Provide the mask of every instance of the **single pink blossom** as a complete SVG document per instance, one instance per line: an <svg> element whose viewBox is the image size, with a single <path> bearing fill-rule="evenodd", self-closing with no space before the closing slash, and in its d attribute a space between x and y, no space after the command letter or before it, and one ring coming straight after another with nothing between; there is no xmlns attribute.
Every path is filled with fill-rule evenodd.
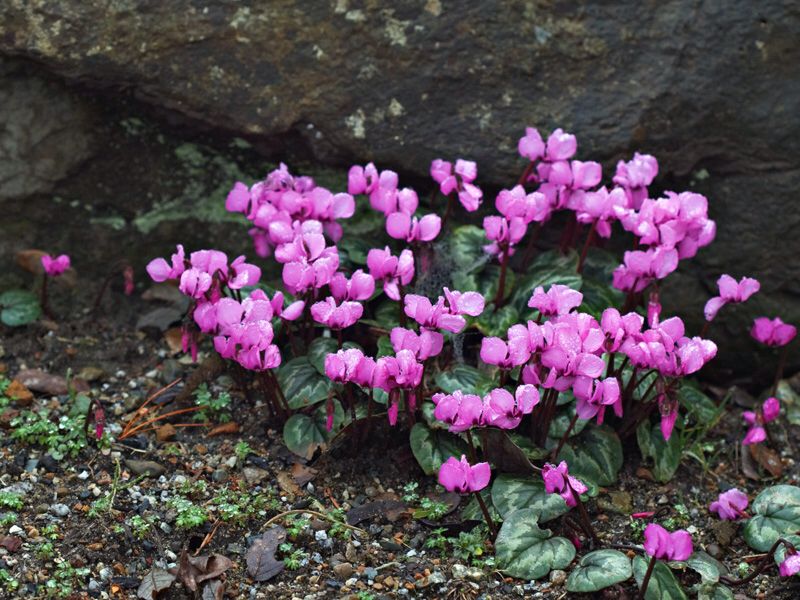
<svg viewBox="0 0 800 600"><path fill-rule="evenodd" d="M576 377L573 386L573 391L577 400L576 411L579 418L587 420L597 417L597 424L603 424L605 409L610 406L618 417L623 417L623 410L618 380L614 376L601 380L584 377Z"/></svg>
<svg viewBox="0 0 800 600"><path fill-rule="evenodd" d="M460 460L452 456L440 466L438 477L438 481L447 491L462 494L478 492L488 486L491 476L491 470L489 464L485 462L471 465L463 454Z"/></svg>
<svg viewBox="0 0 800 600"><path fill-rule="evenodd" d="M523 137L519 139L518 146L518 151L521 156L527 158L532 162L540 159L544 156L545 150L545 144L537 129L530 127L526 127L526 132Z"/></svg>
<svg viewBox="0 0 800 600"><path fill-rule="evenodd" d="M211 287L212 281L212 276L208 273L196 268L190 268L182 273L180 280L179 288L182 293L196 299L202 298Z"/></svg>
<svg viewBox="0 0 800 600"><path fill-rule="evenodd" d="M531 352L526 344L521 344L507 343L502 339L498 337L484 337L481 344L480 357L484 363L497 366L502 369L511 369L515 367L527 363L531 355Z"/></svg>
<svg viewBox="0 0 800 600"><path fill-rule="evenodd" d="M645 529L644 536L644 548L649 556L659 559L664 559L672 561L683 561L691 556L693 549L691 536L686 530L679 530L671 533L659 525L651 522Z"/></svg>
<svg viewBox="0 0 800 600"><path fill-rule="evenodd" d="M794 547L786 548L784 559L779 565L779 572L782 577L790 577L800 572L800 554L797 553Z"/></svg>
<svg viewBox="0 0 800 600"><path fill-rule="evenodd" d="M707 321L712 321L720 309L727 303L741 303L760 290L760 284L756 279L745 277L737 283L735 279L729 275L724 274L718 279L719 296L712 297L707 302L704 309L704 314Z"/></svg>
<svg viewBox="0 0 800 600"><path fill-rule="evenodd" d="M383 280L384 291L389 298L396 301L400 299L400 286L406 286L413 280L415 272L414 257L412 251L408 249L404 249L399 256L393 256L388 246L383 249L371 249L367 256L367 265L372 276L377 281Z"/></svg>
<svg viewBox="0 0 800 600"><path fill-rule="evenodd" d="M508 430L518 427L524 415L530 414L535 406L540 403L540 395L535 385L519 385L516 390L514 396L504 388L498 388L491 391L484 399L485 406L483 420L484 424Z"/></svg>
<svg viewBox="0 0 800 600"><path fill-rule="evenodd" d="M435 405L434 416L439 420L449 425L449 432L460 433L484 424L484 412L486 407L483 401L479 396L471 394L463 394L459 389L450 394L437 393L432 396L432 400Z"/></svg>
<svg viewBox="0 0 800 600"><path fill-rule="evenodd" d="M412 330L399 327L394 327L390 334L390 339L395 352L402 350L411 350L416 356L419 361L423 361L433 356L436 356L441 353L443 346L443 335L439 332L423 329L418 334Z"/></svg>
<svg viewBox="0 0 800 600"><path fill-rule="evenodd" d="M647 198L648 188L658 173L658 164L655 157L637 152L630 162L618 161L616 168L616 173L613 178L613 182L623 188L629 200L630 208L639 209L643 200Z"/></svg>
<svg viewBox="0 0 800 600"><path fill-rule="evenodd" d="M46 274L51 277L56 277L62 275L66 270L70 268L71 261L69 256L65 254L60 255L55 258L48 254L46 254L41 257L41 263Z"/></svg>
<svg viewBox="0 0 800 600"><path fill-rule="evenodd" d="M427 242L431 241L437 237L441 229L441 219L438 215L432 214L427 214L420 218L414 217L402 212L396 212L388 215L386 222L386 230L391 238L413 242L418 241Z"/></svg>
<svg viewBox="0 0 800 600"><path fill-rule="evenodd" d="M567 462L562 460L558 466L548 463L546 463L542 469L542 476L545 486L545 490L548 494L557 493L563 498L568 506L573 507L577 505L575 494L579 495L588 491L588 487L578 479L569 475Z"/></svg>
<svg viewBox="0 0 800 600"><path fill-rule="evenodd" d="M345 301L337 304L333 297L328 297L323 301L317 302L311 306L311 314L315 321L328 327L335 330L344 329L353 325L360 319L363 313L363 307L359 302Z"/></svg>
<svg viewBox="0 0 800 600"><path fill-rule="evenodd" d="M736 520L742 517L746 516L745 511L749 503L747 495L743 492L734 488L720 494L717 500L710 504L710 511L718 513L721 520Z"/></svg>
<svg viewBox="0 0 800 600"><path fill-rule="evenodd" d="M543 286L536 287L528 303L529 307L537 309L543 316L562 315L569 313L572 309L577 308L582 303L583 295L578 291L574 290L567 286L553 283L545 294Z"/></svg>
<svg viewBox="0 0 800 600"><path fill-rule="evenodd" d="M146 267L147 272L154 281L161 282L171 279L175 279L181 276L185 269L185 254L184 247L179 244L175 252L171 257L171 264L162 258L153 259Z"/></svg>
<svg viewBox="0 0 800 600"><path fill-rule="evenodd" d="M751 332L752 337L765 345L777 347L784 346L793 340L796 335L797 331L795 326L785 323L778 317L771 319L764 317L760 317L755 319Z"/></svg>
<svg viewBox="0 0 800 600"><path fill-rule="evenodd" d="M372 276L358 269L353 274L349 280L342 272L335 273L329 282L329 287L331 294L337 302L341 302L345 300L358 301L368 300L373 294L375 287L375 281Z"/></svg>

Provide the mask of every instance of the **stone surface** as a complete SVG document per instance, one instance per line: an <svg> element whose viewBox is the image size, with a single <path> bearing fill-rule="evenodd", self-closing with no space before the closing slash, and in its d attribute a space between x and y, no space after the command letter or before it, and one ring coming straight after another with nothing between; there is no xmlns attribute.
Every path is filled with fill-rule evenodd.
<svg viewBox="0 0 800 600"><path fill-rule="evenodd" d="M0 52L33 59L55 73L89 86L130 90L138 99L249 139L276 158L300 147L320 162L334 164L371 160L409 174L426 175L431 158L464 156L479 161L480 184L505 185L522 169L514 148L525 124L546 130L559 125L579 135L579 157L602 160L608 173L615 161L639 149L657 155L663 168L658 187L693 187L709 196L712 216L719 221L718 240L665 289L665 304L681 306L685 314L697 314L721 271L761 278L765 294L740 312L724 311L713 337L728 345L715 367L722 376L753 363L756 349L741 329L756 314L780 314L788 320L800 321L800 293L795 274L800 243L800 214L791 204L800 184L800 100L800 5L789 0L698 4L680 0L654 5L626 0L604 3L537 0L457 6L437 0L403 0L381 7L349 0L249 4L203 0L111 0L8 0L0 26ZM114 223L134 224L142 233L181 215L181 209L202 195L160 180L155 195L173 199L152 210L118 202ZM37 169L49 161L18 152L20 168ZM221 187L229 186L237 171L219 168L215 176ZM32 189L47 189L54 176L32 175ZM755 365L758 371L769 372L774 360ZM193 215L201 219L218 213L201 209ZM18 98L15 85L2 92ZM178 155L190 163L198 156Z"/></svg>

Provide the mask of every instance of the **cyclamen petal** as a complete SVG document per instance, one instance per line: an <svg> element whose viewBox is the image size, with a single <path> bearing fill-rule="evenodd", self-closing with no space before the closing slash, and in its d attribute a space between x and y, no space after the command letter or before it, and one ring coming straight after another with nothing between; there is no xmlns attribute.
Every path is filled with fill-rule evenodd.
<svg viewBox="0 0 800 600"><path fill-rule="evenodd" d="M681 561L685 560L692 554L693 548L691 536L686 530L680 530L670 533L658 524L652 523L645 528L644 537L644 547L647 554L658 559Z"/></svg>
<svg viewBox="0 0 800 600"><path fill-rule="evenodd" d="M749 502L746 494L738 489L734 488L720 494L717 500L711 503L709 508L712 512L716 512L722 520L735 520L743 516Z"/></svg>
<svg viewBox="0 0 800 600"><path fill-rule="evenodd" d="M487 486L491 477L491 470L488 463L479 463L471 466L463 454L460 460L451 457L443 463L439 470L438 482L449 491L462 494L478 492Z"/></svg>

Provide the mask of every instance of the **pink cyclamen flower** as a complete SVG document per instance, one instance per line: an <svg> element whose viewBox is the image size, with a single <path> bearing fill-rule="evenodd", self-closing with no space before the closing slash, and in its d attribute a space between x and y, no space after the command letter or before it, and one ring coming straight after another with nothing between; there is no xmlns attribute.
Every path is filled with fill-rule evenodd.
<svg viewBox="0 0 800 600"><path fill-rule="evenodd" d="M800 572L800 556L794 547L788 547L784 543L785 551L784 559L779 566L779 572L782 577L790 577Z"/></svg>
<svg viewBox="0 0 800 600"><path fill-rule="evenodd" d="M770 397L764 401L761 408L754 411L744 411L743 418L750 426L746 435L742 442L743 446L762 442L767 438L765 424L774 420L779 416L780 410L780 403L778 399L774 397Z"/></svg>
<svg viewBox="0 0 800 600"><path fill-rule="evenodd" d="M520 423L524 415L530 414L535 406L540 403L540 395L535 385L521 385L517 387L514 397L505 388L498 388L491 391L484 399L485 406L483 419L485 424L507 430L516 428Z"/></svg>
<svg viewBox="0 0 800 600"><path fill-rule="evenodd" d="M460 202L468 212L472 212L478 209L482 200L483 192L472 183L477 176L477 167L476 162L457 159L454 170L450 162L435 158L431 165L430 174L435 181L440 184L440 191L446 196L456 190Z"/></svg>
<svg viewBox="0 0 800 600"><path fill-rule="evenodd" d="M568 473L568 466L566 461L561 461L558 466L548 463L542 468L542 477L545 485L545 489L548 494L557 493L563 498L568 506L573 507L577 505L576 494L580 495L588 491L588 487L582 482Z"/></svg>
<svg viewBox="0 0 800 600"><path fill-rule="evenodd" d="M689 558L693 551L693 546L691 536L686 530L679 530L671 533L658 524L652 523L645 528L644 537L644 548L647 554L658 559L664 559L674 561L683 561Z"/></svg>
<svg viewBox="0 0 800 600"><path fill-rule="evenodd" d="M373 377L375 365L375 361L370 357L365 356L361 350L353 348L326 354L324 365L326 374L332 381L340 383L352 382L361 385L371 385Z"/></svg>
<svg viewBox="0 0 800 600"><path fill-rule="evenodd" d="M481 344L480 357L484 363L497 366L502 369L511 369L517 366L525 364L531 356L531 352L527 344L516 344L511 340L507 343L502 339L498 337L484 337Z"/></svg>
<svg viewBox="0 0 800 600"><path fill-rule="evenodd" d="M558 284L553 284L545 294L543 286L536 287L534 292L528 303L529 307L537 309L544 316L563 315L568 313L574 308L580 306L583 296L579 291L574 290L567 286Z"/></svg>
<svg viewBox="0 0 800 600"><path fill-rule="evenodd" d="M622 417L623 410L618 380L614 377L610 377L603 380L599 380L583 377L576 377L573 390L577 400L576 410L578 417L584 420L588 420L597 417L597 424L603 424L605 409L611 406L618 417Z"/></svg>
<svg viewBox="0 0 800 600"><path fill-rule="evenodd" d="M180 279L179 289L183 294L196 299L202 298L211 287L212 281L212 276L206 272L196 268L192 268L183 272Z"/></svg>
<svg viewBox="0 0 800 600"><path fill-rule="evenodd" d="M530 127L526 127L526 134L518 140L518 151L521 156L527 158L532 162L538 160L544 156L545 150L545 144L540 134L537 129Z"/></svg>
<svg viewBox="0 0 800 600"><path fill-rule="evenodd" d="M46 254L41 257L41 263L46 274L51 277L56 277L62 275L66 270L70 268L71 261L69 256L65 254L60 255L55 258L48 254Z"/></svg>
<svg viewBox="0 0 800 600"><path fill-rule="evenodd" d="M717 500L710 504L710 511L718 513L721 520L736 520L742 517L746 516L745 511L749 503L747 495L743 492L734 488L720 494Z"/></svg>
<svg viewBox="0 0 800 600"><path fill-rule="evenodd" d="M796 335L797 331L795 326L785 323L778 317L771 319L764 317L755 319L751 332L752 337L765 345L777 347L784 346L793 340Z"/></svg>
<svg viewBox="0 0 800 600"><path fill-rule="evenodd" d="M345 301L338 305L333 297L328 297L323 301L315 303L311 307L311 314L315 321L335 330L344 329L353 325L360 319L363 313L363 307L359 302Z"/></svg>
<svg viewBox="0 0 800 600"><path fill-rule="evenodd" d="M439 297L435 305L430 300L423 296L412 294L407 294L404 299L404 312L409 318L413 319L421 326L428 329L443 329L452 333L458 333L463 330L466 325L466 319L460 314L454 314L450 307L446 306L444 298Z"/></svg>
<svg viewBox="0 0 800 600"><path fill-rule="evenodd" d="M485 462L471 465L463 454L460 460L452 456L440 466L438 477L439 483L450 492L462 494L478 492L488 486L491 476L491 470L489 464Z"/></svg>
<svg viewBox="0 0 800 600"><path fill-rule="evenodd" d="M419 219L403 212L396 212L388 215L386 222L386 230L390 237L409 242L419 241L426 242L431 241L437 237L441 229L441 219L438 215L432 214L425 215Z"/></svg>
<svg viewBox="0 0 800 600"><path fill-rule="evenodd" d="M162 282L180 277L186 268L184 247L178 243L176 251L171 257L171 264L167 262L164 258L157 258L150 261L147 266L146 270L152 279L157 282Z"/></svg>
<svg viewBox="0 0 800 600"><path fill-rule="evenodd" d="M383 281L384 291L389 298L396 301L400 299L400 286L406 286L412 281L415 273L414 257L411 250L405 248L397 257L392 255L388 246L382 250L377 248L370 250L367 256L367 265L371 275L374 279Z"/></svg>
<svg viewBox="0 0 800 600"><path fill-rule="evenodd" d="M433 395L432 400L436 407L433 415L439 420L449 425L449 431L453 433L460 433L484 424L484 413L486 406L479 396L472 394L463 394L459 389L450 394L437 393Z"/></svg>
<svg viewBox="0 0 800 600"><path fill-rule="evenodd" d="M329 287L331 294L338 303L345 300L356 301L361 301L369 299L372 295L375 288L375 281L372 276L358 269L353 274L349 280L341 271L337 273L329 280Z"/></svg>
<svg viewBox="0 0 800 600"><path fill-rule="evenodd" d="M706 321L712 321L720 309L727 303L740 303L745 301L760 289L760 283L755 279L747 277L742 278L738 284L735 279L729 275L723 274L718 281L719 296L712 297L707 302L704 309L704 313Z"/></svg>
<svg viewBox="0 0 800 600"><path fill-rule="evenodd" d="M402 350L410 350L415 353L418 360L423 361L442 352L443 345L443 336L441 333L424 329L418 334L412 330L399 327L394 327L390 334L390 339L395 352Z"/></svg>
<svg viewBox="0 0 800 600"><path fill-rule="evenodd" d="M658 173L658 164L655 157L637 152L630 162L619 161L616 168L616 173L612 181L623 188L629 200L631 207L638 210L641 206L643 200L647 198L648 192L647 188L652 182Z"/></svg>

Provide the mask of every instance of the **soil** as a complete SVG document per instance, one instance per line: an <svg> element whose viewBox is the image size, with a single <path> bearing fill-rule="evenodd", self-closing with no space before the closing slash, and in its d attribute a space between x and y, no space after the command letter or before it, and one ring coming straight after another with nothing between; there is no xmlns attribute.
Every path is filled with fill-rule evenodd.
<svg viewBox="0 0 800 600"><path fill-rule="evenodd" d="M563 590L563 571L541 581L527 582L506 578L484 560L492 553L488 543L481 555L454 557L454 552L425 547L439 525L415 518L403 499L405 486L416 481L418 496L441 497L435 481L423 474L409 449L406 430L377 425L363 444L346 437L308 462L290 453L282 443L280 428L257 398L247 399L226 374L207 382L215 394L228 390L232 398L230 412L239 431L214 435L215 422L207 426L180 427L193 422L190 414L166 419L175 429L159 429L98 449L90 433L88 446L75 455L55 460L36 445L13 439L10 419L17 411L50 409L52 415L69 413L70 395L38 393L31 399L13 400L0 417L3 465L0 489L21 492L25 502L15 521L0 533L21 543L0 548L0 565L19 581L19 597L45 598L63 560L76 569L88 569L67 579L73 598L135 598L142 579L152 568L175 568L182 554L220 554L234 562L221 578L226 598L548 598L579 597ZM63 318L3 332L0 369L11 379L26 368L36 368L59 377L70 371L87 380L88 395L103 404L108 429L116 438L147 398L177 378L184 381L197 367L168 343L174 331L136 331L137 317L159 307L159 302L142 300L141 287L133 297L125 297L114 283L96 315L76 307L92 306L91 289L56 289L53 308ZM768 483L744 477L738 452L741 429L738 409L730 411L706 441L706 464L687 458L669 484L654 483L634 444L626 450L626 462L617 486L602 491L587 507L604 545L641 543L633 513L683 505L677 523L693 532L695 545L716 556L732 569L752 555L734 525L724 525L706 509L720 491L736 485L752 497ZM287 541L304 555L266 582L254 582L247 569L246 552L271 519L291 530L291 517L273 519L285 511L307 509L330 516L359 507L365 518L347 532L329 520L311 515ZM213 499L226 489L264 500L262 509L238 521L218 521ZM796 598L800 592L791 582L778 579L774 567L737 591L741 598ZM190 500L211 510L209 521L196 528L180 529L170 499L188 490ZM781 482L795 483L799 472L788 443L798 432L778 427L773 429L773 448L783 448ZM181 382L154 400L160 414L193 405L193 399L180 403ZM156 477L138 477L132 461L153 461L162 472ZM605 591L604 598L635 598L633 581ZM159 598L188 598L194 595L177 580ZM152 526L138 536L131 525L133 515L149 520ZM456 511L447 516L447 535L464 528ZM687 586L697 582L697 576L688 570L680 576ZM237 458L235 445L245 441L251 450ZM111 505L98 512L98 501L113 493ZM284 560L290 551L277 551Z"/></svg>

